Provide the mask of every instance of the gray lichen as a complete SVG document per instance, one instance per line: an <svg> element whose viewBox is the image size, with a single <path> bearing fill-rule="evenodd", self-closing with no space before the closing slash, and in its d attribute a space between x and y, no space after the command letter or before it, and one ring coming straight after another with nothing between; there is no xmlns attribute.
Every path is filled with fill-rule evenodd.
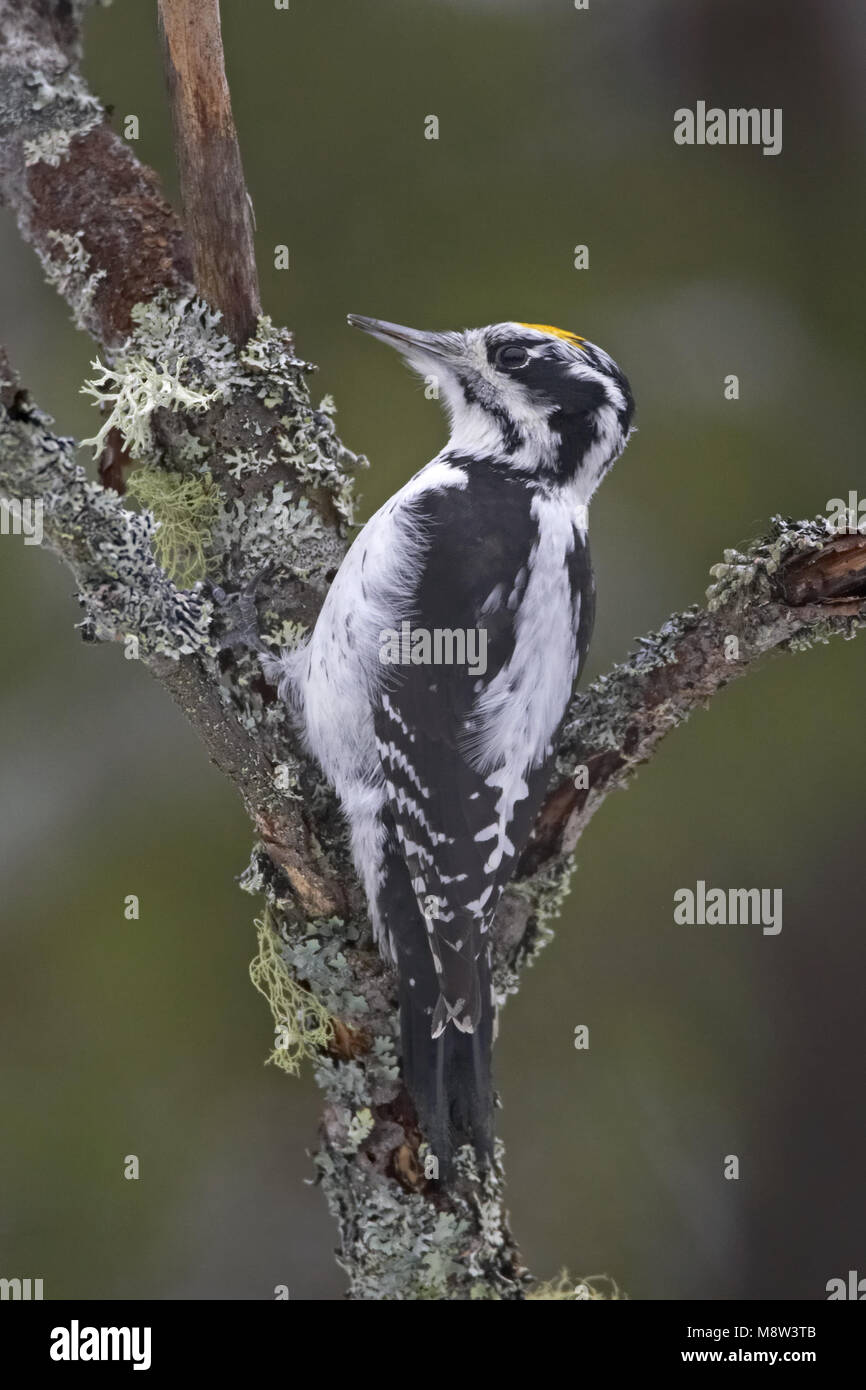
<svg viewBox="0 0 866 1390"><path fill-rule="evenodd" d="M364 1171L353 1158L328 1148L317 1154L316 1163L329 1206L343 1233L343 1245L338 1260L350 1279L349 1296L357 1300L394 1301L521 1299L527 1287L525 1273L508 1260L510 1237L504 1217L501 1166L481 1176L469 1151L463 1150L457 1161L458 1175L447 1207L438 1206L420 1193L406 1192L389 1179Z"/></svg>
<svg viewBox="0 0 866 1390"><path fill-rule="evenodd" d="M629 740L629 731L634 727L635 713L642 709L644 701L643 683L652 672L677 665L677 650L684 637L697 628L701 619L701 611L694 606L667 619L657 631L639 640L637 649L574 698L567 714L557 758L557 776L571 778L576 763L583 762L586 748L621 755ZM672 706L657 709L656 718L672 728L687 716L687 711Z"/></svg>
<svg viewBox="0 0 866 1390"><path fill-rule="evenodd" d="M20 14L13 23L11 11L18 8L17 0L4 0L0 13L4 34L3 50L0 54L0 139L7 148L21 140L24 166L28 167L42 161L56 168L66 156L72 139L86 134L103 120L102 106L88 89L70 56L55 46L56 32L48 31L51 41L43 40L38 25L20 21ZM68 0L68 19L80 22L83 0Z"/></svg>
<svg viewBox="0 0 866 1390"><path fill-rule="evenodd" d="M100 283L105 277L105 269L93 270L91 266L92 258L84 246L81 231L74 234L61 232L53 229L46 234L51 250L41 257L46 278L63 296L76 305L76 325L84 328L86 319L92 308L94 296Z"/></svg>
<svg viewBox="0 0 866 1390"><path fill-rule="evenodd" d="M837 533L826 516L819 515L813 520L797 521L777 515L771 519L769 533L742 551L732 548L724 550L723 561L712 567L710 571L714 581L705 593L710 613L728 606L740 609L757 602L767 602L772 596L772 579L785 562L797 555L817 551Z"/></svg>
<svg viewBox="0 0 866 1390"><path fill-rule="evenodd" d="M41 162L57 168L67 155L73 139L85 135L103 120L101 105L88 91L78 75L68 68L64 71L55 71L48 78L43 71L36 71L30 80L25 79L25 86L31 89L29 129L33 132L24 142L24 162L27 167ZM14 83L11 89L6 91L9 105L22 98Z"/></svg>
<svg viewBox="0 0 866 1390"><path fill-rule="evenodd" d="M163 295L133 309L134 331L107 363L95 362L95 377L83 387L107 413L96 436L86 442L98 453L111 429L118 429L129 457L165 471L195 474L206 470L225 479L225 494L212 529L214 555L247 576L274 563L324 592L325 577L341 560L354 507L353 471L366 461L345 449L335 431L333 404L327 397L317 409L310 402L307 378L313 367L295 356L290 335L262 316L255 336L239 352L222 331L220 316L197 297Z"/></svg>
<svg viewBox="0 0 866 1390"><path fill-rule="evenodd" d="M50 418L21 397L7 418L0 467L0 490L11 496L30 497L43 507L44 543L70 562L79 584L79 599L85 611L85 635L103 640L122 640L132 633L139 638L143 653L176 658L207 647L212 605L201 592L180 592L165 575L153 555L154 519L147 513L139 515L123 507L117 495L90 481L74 457L74 441L55 435Z"/></svg>
<svg viewBox="0 0 866 1390"><path fill-rule="evenodd" d="M233 386L242 382L233 345L219 329L220 315L197 297L174 298L163 292L156 300L135 306L130 313L136 328L107 366L98 359L92 364L97 375L82 387L108 415L95 437L81 441L98 455L109 431L117 427L131 459L149 458L160 450L153 434L153 414L160 409L179 412L185 420L192 412L203 413L217 400L226 398ZM180 427L185 443L189 436L187 428Z"/></svg>
<svg viewBox="0 0 866 1390"><path fill-rule="evenodd" d="M469 1148L462 1150L457 1163L457 1177L448 1194L433 1201L423 1174L426 1148L423 1144L410 1166L415 1190L408 1189L389 1171L390 1153L407 1145L403 1126L390 1117L401 1088L393 978L383 967L360 988L358 949L369 944L368 925L335 919L306 921L282 909L266 854L257 846L240 884L248 892L265 895L272 920L279 923L278 939L282 966L295 985L314 995L318 1006L356 1030L357 1053L343 1057L321 1047L313 1060L314 1075L326 1099L322 1146L315 1160L320 1183L341 1231L340 1263L349 1276L352 1299L396 1300L522 1298L527 1276L515 1266L503 1207L501 1146L494 1169L482 1175Z"/></svg>
<svg viewBox="0 0 866 1390"><path fill-rule="evenodd" d="M511 884L511 892L525 901L530 906L525 930L516 953L511 959L497 959L494 975L494 986L502 1003L504 996L518 992L522 968L533 964L541 952L554 938L554 924L560 916L571 889L571 880L575 867L570 856L562 856L526 879Z"/></svg>
<svg viewBox="0 0 866 1390"><path fill-rule="evenodd" d="M294 357L289 335L275 327L269 317L262 316L256 335L241 353L240 359L247 371L246 384L257 393L265 408L277 416L283 428L278 432L276 442L278 456L307 488L320 489L331 497L337 514L348 523L353 522L355 501L351 471L366 464L366 459L347 450L336 434L333 399L326 396L317 408L312 407L305 378L315 367Z"/></svg>
<svg viewBox="0 0 866 1390"><path fill-rule="evenodd" d="M311 919L293 914L291 902L280 898L275 889L269 857L262 845L255 845L249 865L240 879L241 889L254 895L265 894L273 921L277 924L283 960L290 975L313 993L327 1012L352 1026L363 1027L368 1021L371 1005L365 994L360 993L347 956L348 951L365 948L370 942L370 928L365 918L347 921L339 917ZM383 1054L373 1059L387 1071L391 1066L391 1059Z"/></svg>

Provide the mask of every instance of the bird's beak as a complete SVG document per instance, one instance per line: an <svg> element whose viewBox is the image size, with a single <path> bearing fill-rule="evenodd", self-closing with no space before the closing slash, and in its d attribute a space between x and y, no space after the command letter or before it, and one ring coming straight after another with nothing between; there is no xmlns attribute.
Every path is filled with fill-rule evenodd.
<svg viewBox="0 0 866 1390"><path fill-rule="evenodd" d="M460 334L427 332L350 313L347 317L349 324L394 347L410 359L418 354L443 359L453 356L458 345Z"/></svg>

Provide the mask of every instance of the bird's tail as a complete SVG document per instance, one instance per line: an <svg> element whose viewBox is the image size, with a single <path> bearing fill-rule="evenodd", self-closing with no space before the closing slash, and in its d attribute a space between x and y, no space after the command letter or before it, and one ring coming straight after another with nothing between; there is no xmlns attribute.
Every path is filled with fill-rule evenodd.
<svg viewBox="0 0 866 1390"><path fill-rule="evenodd" d="M432 1036L432 1019L439 996L438 982L431 962L429 972L410 974L400 962L400 1008L404 1081L415 1105L421 1130L438 1165L438 1177L448 1177L457 1151L464 1145L471 1145L482 1168L490 1165L493 1153L493 1096L491 1066L493 1035L493 1011L486 951L478 960L481 996L480 1018L473 1032L461 1032L451 1020L437 1038Z"/></svg>
<svg viewBox="0 0 866 1390"><path fill-rule="evenodd" d="M439 1166L429 1177L448 1178L456 1152L464 1145L471 1145L482 1168L491 1166L493 1155L493 1095L491 1069L494 1023L489 960L485 949L479 954L472 1011L477 1018L473 1032L460 1031L442 998L426 922L421 913L407 867L395 845L385 855L385 871L380 882L378 902L384 931L397 966L399 983L403 1081L414 1104L421 1132Z"/></svg>

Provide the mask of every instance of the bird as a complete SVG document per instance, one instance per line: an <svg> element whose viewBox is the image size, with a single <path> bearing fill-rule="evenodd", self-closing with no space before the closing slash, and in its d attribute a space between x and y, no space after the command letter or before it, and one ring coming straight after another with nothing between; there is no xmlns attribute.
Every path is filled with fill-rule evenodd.
<svg viewBox="0 0 866 1390"><path fill-rule="evenodd" d="M576 679L586 660L595 615L595 587L587 534L589 500L632 434L634 402L628 380L609 354L582 336L550 325L509 321L462 331L425 331L351 314L348 323L397 350L445 407L451 430L445 447L405 483L364 525L345 555L308 639L280 659L279 693L292 710L307 747L336 791L348 825L353 861L365 891L376 943L398 977L402 1074L426 1148L425 1172L443 1181L466 1145L483 1170L494 1163L492 1055L497 1004L492 979L491 939L497 906L532 831L550 775L560 729Z"/></svg>

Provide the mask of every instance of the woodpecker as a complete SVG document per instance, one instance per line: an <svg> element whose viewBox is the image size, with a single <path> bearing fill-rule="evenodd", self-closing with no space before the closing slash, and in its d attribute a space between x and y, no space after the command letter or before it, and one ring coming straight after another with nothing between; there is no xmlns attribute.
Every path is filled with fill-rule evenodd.
<svg viewBox="0 0 866 1390"><path fill-rule="evenodd" d="M397 349L410 367L434 385L450 419L450 438L444 448L374 514L349 548L307 642L282 658L279 692L293 707L309 748L339 795L380 950L399 972L403 1078L441 1175L466 1143L487 1166L493 1150L491 1056L494 1028L490 935L497 905L529 836L549 778L559 731L576 678L585 662L593 624L595 588L587 537L587 508L595 489L630 438L634 405L627 378L608 354L579 335L547 325L509 322L463 331L427 332L350 314L349 323Z"/></svg>

